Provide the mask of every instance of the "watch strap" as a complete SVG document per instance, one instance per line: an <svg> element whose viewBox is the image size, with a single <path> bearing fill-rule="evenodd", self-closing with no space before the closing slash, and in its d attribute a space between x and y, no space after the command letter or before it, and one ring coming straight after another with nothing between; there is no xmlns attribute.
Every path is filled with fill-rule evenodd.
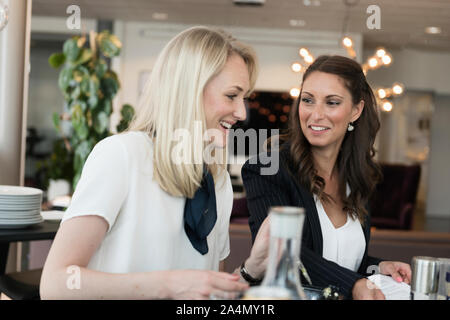
<svg viewBox="0 0 450 320"><path fill-rule="evenodd" d="M261 283L262 279L256 279L254 278L250 275L245 267L245 261L241 264L240 269L240 273L244 280L248 282L251 285L257 285Z"/></svg>

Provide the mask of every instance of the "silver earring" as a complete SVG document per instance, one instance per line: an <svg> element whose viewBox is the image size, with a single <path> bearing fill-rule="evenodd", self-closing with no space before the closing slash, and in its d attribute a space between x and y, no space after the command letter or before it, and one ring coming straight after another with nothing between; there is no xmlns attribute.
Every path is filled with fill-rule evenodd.
<svg viewBox="0 0 450 320"><path fill-rule="evenodd" d="M350 131L353 131L354 130L354 126L351 124L353 123L349 123L348 125L348 129L346 130Z"/></svg>

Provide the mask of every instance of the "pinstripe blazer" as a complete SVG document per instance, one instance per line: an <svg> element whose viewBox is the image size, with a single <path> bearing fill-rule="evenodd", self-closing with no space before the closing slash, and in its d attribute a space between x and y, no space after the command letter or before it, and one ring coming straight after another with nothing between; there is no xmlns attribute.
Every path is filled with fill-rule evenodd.
<svg viewBox="0 0 450 320"><path fill-rule="evenodd" d="M321 228L315 203L312 194L297 182L288 169L289 148L285 145L279 152L272 151L270 160L279 156L279 169L275 175L261 175L261 168L270 167L266 160L261 161L261 154L247 161L242 168L242 176L247 196L248 208L250 213L249 222L253 241L271 206L295 206L304 208L306 214L302 236L301 259L311 279L314 286L325 287L329 285L337 286L341 292L348 298L352 297L351 291L356 281L370 274L367 268L372 265L377 265L381 260L377 258L369 257L367 253L370 236L370 217L366 219L363 228L366 244L364 255L358 272L347 269L322 257L323 243Z"/></svg>

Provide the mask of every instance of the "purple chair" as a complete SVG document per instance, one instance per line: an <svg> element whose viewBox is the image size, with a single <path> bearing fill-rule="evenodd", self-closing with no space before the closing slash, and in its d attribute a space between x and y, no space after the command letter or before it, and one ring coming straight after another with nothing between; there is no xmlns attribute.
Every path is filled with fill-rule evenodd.
<svg viewBox="0 0 450 320"><path fill-rule="evenodd" d="M243 198L238 198L234 199L233 204L232 212L231 214L230 221L231 223L244 224L248 224L249 213L247 205L247 201L246 197L241 197Z"/></svg>
<svg viewBox="0 0 450 320"><path fill-rule="evenodd" d="M371 214L371 226L384 229L394 229L411 230L413 223L413 217L421 172L421 168L419 164L412 165L390 164L381 164L381 166L384 178L382 182L377 185L376 190L369 201L369 206Z"/></svg>

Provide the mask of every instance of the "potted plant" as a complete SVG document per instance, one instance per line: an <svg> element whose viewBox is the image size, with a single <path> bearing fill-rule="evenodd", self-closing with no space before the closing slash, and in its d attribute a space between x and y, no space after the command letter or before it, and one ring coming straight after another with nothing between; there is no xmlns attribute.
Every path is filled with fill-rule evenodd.
<svg viewBox="0 0 450 320"><path fill-rule="evenodd" d="M56 69L62 67L59 76L58 85L64 97L66 112L62 114L54 113L53 118L54 127L60 132L62 138L56 141L51 157L38 165L44 173L44 184L47 188L49 179L64 179L70 182L74 190L80 177L83 166L89 154L97 142L112 134L110 130L110 117L112 113L112 101L120 87L117 75L109 66L107 59L120 55L121 43L117 37L108 31L103 31L99 33L90 32L89 36L75 36L65 41L62 52L52 54L49 58L49 64ZM122 118L116 129L120 132L126 129L134 114L134 108L126 103L121 110ZM61 121L68 121L70 125L70 135L66 136L61 127Z"/></svg>

